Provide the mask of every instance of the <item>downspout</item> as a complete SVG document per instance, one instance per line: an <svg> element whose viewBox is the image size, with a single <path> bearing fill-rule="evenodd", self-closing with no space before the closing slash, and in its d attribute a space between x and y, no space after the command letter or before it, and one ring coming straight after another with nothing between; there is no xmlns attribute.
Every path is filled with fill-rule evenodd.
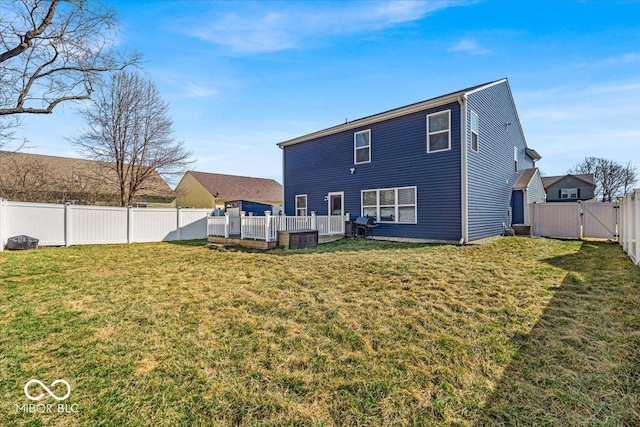
<svg viewBox="0 0 640 427"><path fill-rule="evenodd" d="M461 235L460 244L465 244L469 241L468 224L468 179L467 160L468 156L467 145L467 97L465 93L457 98L460 105L461 141Z"/></svg>

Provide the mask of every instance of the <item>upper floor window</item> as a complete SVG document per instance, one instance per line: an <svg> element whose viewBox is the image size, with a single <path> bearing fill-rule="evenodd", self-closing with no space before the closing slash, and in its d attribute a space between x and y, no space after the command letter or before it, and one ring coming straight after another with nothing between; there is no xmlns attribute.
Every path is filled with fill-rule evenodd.
<svg viewBox="0 0 640 427"><path fill-rule="evenodd" d="M579 189L575 188L568 188L566 189L561 189L560 192L560 198L563 199L577 199L580 195Z"/></svg>
<svg viewBox="0 0 640 427"><path fill-rule="evenodd" d="M448 150L451 148L450 127L450 110L431 114L427 116L427 152L435 152Z"/></svg>
<svg viewBox="0 0 640 427"><path fill-rule="evenodd" d="M518 173L518 150L516 146L514 146L514 172Z"/></svg>
<svg viewBox="0 0 640 427"><path fill-rule="evenodd" d="M477 152L479 145L479 130L478 115L472 111L471 114L471 149Z"/></svg>
<svg viewBox="0 0 640 427"><path fill-rule="evenodd" d="M365 131L356 132L354 135L354 164L367 163L371 161L371 130L363 130Z"/></svg>
<svg viewBox="0 0 640 427"><path fill-rule="evenodd" d="M296 195L296 216L307 216L307 195Z"/></svg>

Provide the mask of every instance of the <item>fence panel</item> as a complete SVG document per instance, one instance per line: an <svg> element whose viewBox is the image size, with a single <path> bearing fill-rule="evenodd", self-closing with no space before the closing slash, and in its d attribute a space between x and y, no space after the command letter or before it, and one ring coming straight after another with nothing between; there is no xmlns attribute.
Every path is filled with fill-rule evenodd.
<svg viewBox="0 0 640 427"><path fill-rule="evenodd" d="M107 207L76 205L69 205L68 210L70 217L69 223L70 228L68 244L106 244L127 243L128 239L128 217L127 208L117 207Z"/></svg>
<svg viewBox="0 0 640 427"><path fill-rule="evenodd" d="M177 209L160 209L138 208L131 208L131 234L130 238L131 242L153 242L178 240L177 225Z"/></svg>
<svg viewBox="0 0 640 427"><path fill-rule="evenodd" d="M623 249L629 256L635 264L640 266L640 189L635 189L633 193L620 198L619 200L620 206L620 221L619 225L620 243Z"/></svg>
<svg viewBox="0 0 640 427"><path fill-rule="evenodd" d="M2 247L4 247L7 238L18 235L27 235L39 239L39 244L43 246L60 246L65 245L65 205L4 201L6 218L3 218L4 227Z"/></svg>
<svg viewBox="0 0 640 427"><path fill-rule="evenodd" d="M180 240L202 239L207 237L207 216L210 210L204 209L180 209L179 211L180 219L179 217L180 231Z"/></svg>
<svg viewBox="0 0 640 427"><path fill-rule="evenodd" d="M583 223L583 237L615 239L617 235L617 215L618 211L617 204L613 203L582 203L583 215L582 214Z"/></svg>
<svg viewBox="0 0 640 427"><path fill-rule="evenodd" d="M580 205L577 203L535 203L530 205L532 222L534 227L534 234L537 236L550 237L580 238Z"/></svg>

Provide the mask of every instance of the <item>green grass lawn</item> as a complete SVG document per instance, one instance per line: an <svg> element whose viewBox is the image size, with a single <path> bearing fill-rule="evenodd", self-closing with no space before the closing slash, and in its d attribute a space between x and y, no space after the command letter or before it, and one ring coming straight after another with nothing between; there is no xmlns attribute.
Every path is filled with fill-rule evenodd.
<svg viewBox="0 0 640 427"><path fill-rule="evenodd" d="M265 252L209 250L202 243L182 244L167 243L53 248L0 254L0 425L226 426L441 425L481 426L486 425L640 425L640 272L617 245L505 237L484 246L457 247L342 240L310 250ZM25 414L24 384L34 378L48 385L58 378L69 381L73 391L64 404L78 412ZM65 386L57 385L52 391L64 395ZM47 396L38 403L57 405ZM43 390L32 385L32 396Z"/></svg>

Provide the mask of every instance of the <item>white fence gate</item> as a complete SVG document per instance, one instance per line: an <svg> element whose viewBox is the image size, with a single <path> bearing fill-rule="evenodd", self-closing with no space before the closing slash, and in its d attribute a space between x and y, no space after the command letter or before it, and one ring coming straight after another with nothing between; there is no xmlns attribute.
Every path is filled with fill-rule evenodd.
<svg viewBox="0 0 640 427"><path fill-rule="evenodd" d="M636 265L640 266L640 189L635 189L633 193L625 196L619 199L620 207L620 219L619 226L620 244L625 251Z"/></svg>
<svg viewBox="0 0 640 427"><path fill-rule="evenodd" d="M560 202L556 203L538 203L530 204L530 216L534 231L534 235L545 237L558 237L578 239L585 238L597 238L616 239L618 235L617 231L618 217L618 205L614 203L586 203Z"/></svg>
<svg viewBox="0 0 640 427"><path fill-rule="evenodd" d="M207 209L163 209L112 207L16 202L0 199L0 251L2 251L9 237L24 234L38 239L41 246L65 246L83 244L104 244L185 240L207 238Z"/></svg>

